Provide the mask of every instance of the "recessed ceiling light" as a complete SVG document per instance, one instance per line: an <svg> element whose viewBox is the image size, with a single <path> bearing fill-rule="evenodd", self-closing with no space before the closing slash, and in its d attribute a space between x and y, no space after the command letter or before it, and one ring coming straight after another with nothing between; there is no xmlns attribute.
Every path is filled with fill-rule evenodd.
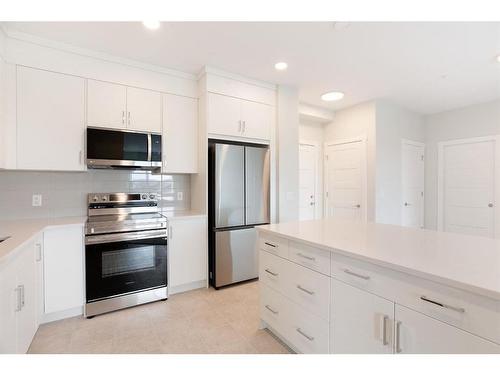
<svg viewBox="0 0 500 375"><path fill-rule="evenodd" d="M340 100L344 97L344 93L335 91L331 92L329 92L322 95L321 98L324 101L335 101Z"/></svg>
<svg viewBox="0 0 500 375"><path fill-rule="evenodd" d="M143 25L147 28L153 30L158 29L160 27L160 23L159 21L155 21L149 20L151 21L143 21Z"/></svg>
<svg viewBox="0 0 500 375"><path fill-rule="evenodd" d="M286 70L288 66L286 62L279 62L275 64L275 69L278 70L282 70L280 71Z"/></svg>

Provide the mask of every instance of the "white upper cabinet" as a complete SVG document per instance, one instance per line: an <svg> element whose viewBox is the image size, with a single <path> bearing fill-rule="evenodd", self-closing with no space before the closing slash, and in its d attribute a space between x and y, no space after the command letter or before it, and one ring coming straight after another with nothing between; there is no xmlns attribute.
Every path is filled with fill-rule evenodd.
<svg viewBox="0 0 500 375"><path fill-rule="evenodd" d="M161 119L161 93L153 91L129 87L127 87L127 129L152 132L161 132L162 128Z"/></svg>
<svg viewBox="0 0 500 375"><path fill-rule="evenodd" d="M84 170L85 166L83 158L84 153L85 107L85 83L83 78L19 66L17 74L17 169L77 171Z"/></svg>
<svg viewBox="0 0 500 375"><path fill-rule="evenodd" d="M87 125L96 127L117 128L117 129L126 128L126 112L127 90L126 86L105 82L92 80L88 80L87 85Z"/></svg>
<svg viewBox="0 0 500 375"><path fill-rule="evenodd" d="M208 93L208 133L216 135L251 138L265 140L270 140L271 127L273 123L273 115L274 111L272 106L250 101L217 94Z"/></svg>
<svg viewBox="0 0 500 375"><path fill-rule="evenodd" d="M239 99L227 96L210 93L208 95L208 133L221 135L236 136L241 136L242 127L241 116L241 100Z"/></svg>
<svg viewBox="0 0 500 375"><path fill-rule="evenodd" d="M270 132L273 121L274 108L269 105L243 100L241 102L241 116L243 123L242 133L245 137L261 139L267 140L270 139Z"/></svg>
<svg viewBox="0 0 500 375"><path fill-rule="evenodd" d="M191 98L168 94L163 94L163 135L162 139L163 145L163 173L198 173L198 100Z"/></svg>

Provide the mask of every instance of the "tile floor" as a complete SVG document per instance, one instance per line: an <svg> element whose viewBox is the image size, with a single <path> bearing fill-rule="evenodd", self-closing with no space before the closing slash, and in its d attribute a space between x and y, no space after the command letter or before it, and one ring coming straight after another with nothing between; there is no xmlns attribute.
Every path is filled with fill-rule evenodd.
<svg viewBox="0 0 500 375"><path fill-rule="evenodd" d="M94 317L93 319L86 319L82 317L72 318L40 326L30 347L29 353L73 353L77 354L90 353L166 353L211 354L228 353L241 354L274 353L283 354L290 353L289 349L266 330L258 330L258 282L252 282L221 290L203 289L170 296L169 301L161 301Z"/></svg>

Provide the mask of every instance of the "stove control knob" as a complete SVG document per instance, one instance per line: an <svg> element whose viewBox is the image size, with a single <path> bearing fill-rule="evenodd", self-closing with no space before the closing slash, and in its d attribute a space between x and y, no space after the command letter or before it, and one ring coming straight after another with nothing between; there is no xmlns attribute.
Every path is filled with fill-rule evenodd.
<svg viewBox="0 0 500 375"><path fill-rule="evenodd" d="M99 197L96 195L94 195L92 199L95 203L96 202L99 200Z"/></svg>
<svg viewBox="0 0 500 375"><path fill-rule="evenodd" d="M155 199L155 195L154 194L150 194L149 197L151 199Z"/></svg>
<svg viewBox="0 0 500 375"><path fill-rule="evenodd" d="M144 200L148 199L147 198L147 194L142 194L142 197L140 197Z"/></svg>
<svg viewBox="0 0 500 375"><path fill-rule="evenodd" d="M102 198L102 201L107 201L108 200L107 196L103 195L105 196L102 196L101 200Z"/></svg>

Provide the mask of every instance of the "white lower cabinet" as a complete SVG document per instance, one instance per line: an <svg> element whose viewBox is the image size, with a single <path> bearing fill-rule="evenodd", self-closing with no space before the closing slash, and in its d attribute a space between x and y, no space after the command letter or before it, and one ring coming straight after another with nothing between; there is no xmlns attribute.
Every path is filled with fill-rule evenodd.
<svg viewBox="0 0 500 375"><path fill-rule="evenodd" d="M396 304L395 309L395 316L396 320L395 327L395 353L418 354L483 354L500 353L500 345L494 343L459 329L423 314L400 305Z"/></svg>
<svg viewBox="0 0 500 375"><path fill-rule="evenodd" d="M393 353L393 339L394 303L390 301L332 278L331 299L332 303L331 316L331 342L330 351L337 354L348 353Z"/></svg>
<svg viewBox="0 0 500 375"><path fill-rule="evenodd" d="M44 313L47 314L59 312L83 306L84 300L84 287L83 283L84 277L83 256L84 258L83 227L78 225L70 226L56 227L48 229L44 233L43 253L44 277Z"/></svg>
<svg viewBox="0 0 500 375"><path fill-rule="evenodd" d="M206 217L194 217L192 218L180 218L169 221L168 247L169 267L169 293L175 293L206 286L208 265L207 260L207 230Z"/></svg>
<svg viewBox="0 0 500 375"><path fill-rule="evenodd" d="M32 240L28 244L17 250L18 253L13 260L8 263L1 266L0 271L0 353L26 353L36 332L38 327L37 306L37 292L35 256L35 244Z"/></svg>

